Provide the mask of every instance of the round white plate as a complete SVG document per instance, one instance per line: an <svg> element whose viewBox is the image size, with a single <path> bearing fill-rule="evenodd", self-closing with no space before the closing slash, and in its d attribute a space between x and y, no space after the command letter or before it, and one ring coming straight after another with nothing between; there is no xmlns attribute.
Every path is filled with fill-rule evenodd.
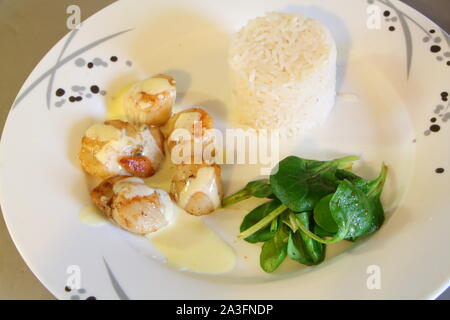
<svg viewBox="0 0 450 320"><path fill-rule="evenodd" d="M450 183L450 108L446 92L450 91L450 39L439 27L403 3L394 0L350 1L304 0L238 1L208 1L192 0L150 1L117 1L86 21L80 29L69 33L43 58L24 84L9 115L1 141L0 181L2 211L15 244L34 273L58 299L119 299L198 298L209 299L396 298L434 298L448 286L450 273L449 191ZM341 94L328 123L304 136L284 143L280 157L291 154L316 159L327 159L350 154L361 155L356 171L369 177L375 177L383 160L390 166L390 173L383 197L388 218L380 231L346 250L340 247L330 248L327 260L319 266L290 272L288 265L276 275L266 275L260 269L257 260L259 248L234 239L244 212L218 213L205 218L206 222L237 250L238 266L232 273L220 276L209 276L177 271L152 258L155 253L150 243L109 224L99 227L91 227L79 222L78 213L89 201L87 183L76 159L81 137L88 126L104 118L106 102L109 96L124 84L160 72L168 73L176 77L179 95L177 106L200 105L213 114L221 127L225 128L229 93L226 58L228 37L248 20L269 11L300 12L317 19L330 28L338 45L338 90ZM227 194L240 188L250 179L259 175L259 167L254 165L224 166L224 179ZM65 287L69 277L81 275L81 289L67 292ZM99 86L100 93L88 93L93 85ZM66 93L60 97L55 94L60 87ZM83 98L70 103L70 96ZM381 285L373 287L375 276Z"/></svg>

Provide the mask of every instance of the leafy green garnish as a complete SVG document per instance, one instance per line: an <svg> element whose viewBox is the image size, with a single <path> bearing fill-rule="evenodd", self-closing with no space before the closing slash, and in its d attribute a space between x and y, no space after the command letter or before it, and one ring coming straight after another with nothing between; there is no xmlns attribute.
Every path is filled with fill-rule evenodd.
<svg viewBox="0 0 450 320"><path fill-rule="evenodd" d="M383 164L380 174L375 180L369 181L349 171L357 157L350 156L330 161L309 160L291 156L281 161L269 180L265 179L250 182L240 191L224 199L224 207L252 197L273 199L254 209L245 216L240 227L241 232L238 237L252 243L263 242L260 258L261 269L269 273L277 269L287 256L296 261L309 266L321 263L325 257L325 245L344 240L354 241L379 229L384 221L384 211L380 198L387 176L387 167Z"/></svg>
<svg viewBox="0 0 450 320"><path fill-rule="evenodd" d="M287 249L288 256L293 260L305 265L309 266L314 264L311 257L307 252L306 246L303 240L300 235L300 231L295 232L290 232L289 237Z"/></svg>
<svg viewBox="0 0 450 320"><path fill-rule="evenodd" d="M262 269L266 272L270 273L277 269L286 257L287 253L287 245L289 234L287 230L287 226L282 225L272 239L265 242L262 247L260 257L260 265Z"/></svg>
<svg viewBox="0 0 450 320"><path fill-rule="evenodd" d="M382 207L379 198L369 198L363 191L358 188L348 180L343 180L339 185L329 203L331 216L338 226L338 230L336 235L330 239L324 240L301 226L299 226L308 236L319 242L326 244L334 243L345 239L354 240L359 237L369 234L375 231L381 226L380 224Z"/></svg>
<svg viewBox="0 0 450 320"><path fill-rule="evenodd" d="M314 234L320 237L332 237L336 234L335 233L329 232L325 230L318 225L316 224L314 227Z"/></svg>
<svg viewBox="0 0 450 320"><path fill-rule="evenodd" d="M270 213L280 206L282 204L277 200L272 200L257 207L245 216L240 226L240 231L242 232L248 229L259 222ZM268 222L271 224L268 224L244 239L246 241L251 243L262 242L269 240L273 237L278 230L279 225L277 219L274 219Z"/></svg>
<svg viewBox="0 0 450 320"><path fill-rule="evenodd" d="M387 166L383 163L381 171L378 177L374 180L369 182L366 190L364 190L368 198L373 202L374 206L375 223L378 230L384 222L385 217L384 214L384 210L381 201L381 196L387 176L388 170Z"/></svg>
<svg viewBox="0 0 450 320"><path fill-rule="evenodd" d="M375 208L374 203L370 201L363 191L358 188L349 181L344 179L340 184L330 201L330 208L331 214L338 227L338 232L333 241L345 239L346 238L355 239L363 235L371 233L376 230L376 219L374 213Z"/></svg>
<svg viewBox="0 0 450 320"><path fill-rule="evenodd" d="M251 226L245 229L241 228L241 232L238 236L238 238L245 239L250 236L259 231L263 228L270 224L271 224L272 220L276 218L288 208L282 204L281 204L273 210L268 212L263 218Z"/></svg>
<svg viewBox="0 0 450 320"><path fill-rule="evenodd" d="M309 261L309 263L302 262L301 259L295 259L294 257L290 256L293 260L296 260L306 265L313 265L318 264L324 260L325 256L325 249L324 245L311 238L301 230L297 231L293 230L294 234L292 244L292 249L297 249L304 248L305 253L306 257L301 257L307 262ZM306 228L311 231L312 222L310 213L306 212L296 214L292 212L290 215L291 219L295 220L294 225L302 224ZM298 235L296 240L295 235ZM289 245L288 247L288 254L289 252Z"/></svg>
<svg viewBox="0 0 450 320"><path fill-rule="evenodd" d="M236 203L247 199L252 197L263 198L269 198L272 194L272 190L268 179L262 179L260 180L252 181L247 184L243 189L223 199L222 204L223 207L227 207L232 205Z"/></svg>
<svg viewBox="0 0 450 320"><path fill-rule="evenodd" d="M373 207L372 215L374 218L372 222L373 224L373 229L378 229L384 221L384 212L380 198L381 194L387 175L387 166L383 164L380 174L375 180L369 181L362 178L350 172L341 170L337 174L338 177L346 178L350 178L352 185L364 193ZM314 210L314 220L320 228L329 234L333 234L338 232L338 228L335 217L331 214L330 204L333 194L331 194L321 199L317 204ZM350 234L346 240L353 240L357 238ZM371 232L364 232L367 234Z"/></svg>
<svg viewBox="0 0 450 320"><path fill-rule="evenodd" d="M292 210L298 212L310 211L314 209L315 204L322 198L327 195L334 192L339 181L336 177L336 170L340 168L344 168L348 167L350 163L358 159L357 157L346 157L330 161L320 161L303 159L295 156L290 156L279 162L277 173L270 175L270 182L274 195L285 205Z"/></svg>
<svg viewBox="0 0 450 320"><path fill-rule="evenodd" d="M321 199L316 205L314 209L314 219L317 225L321 228L329 233L334 234L338 231L338 227L336 223L331 214L330 207L330 201L334 194L329 194Z"/></svg>

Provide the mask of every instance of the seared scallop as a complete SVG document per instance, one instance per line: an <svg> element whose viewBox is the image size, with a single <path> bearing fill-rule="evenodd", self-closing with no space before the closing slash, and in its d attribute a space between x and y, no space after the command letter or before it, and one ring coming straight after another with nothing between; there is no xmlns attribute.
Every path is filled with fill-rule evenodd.
<svg viewBox="0 0 450 320"><path fill-rule="evenodd" d="M95 124L88 129L82 139L82 145L79 157L82 167L86 172L94 176L102 178L118 175L130 175L142 177L148 177L153 175L158 169L164 157L163 136L159 128L145 125L136 125L118 120L107 121L102 124Z"/></svg>
<svg viewBox="0 0 450 320"><path fill-rule="evenodd" d="M170 117L172 112L172 108L176 98L176 82L171 76L160 74L145 80L141 81L132 86L126 95L124 103L124 108L128 121L134 123L160 126L166 123Z"/></svg>
<svg viewBox="0 0 450 320"><path fill-rule="evenodd" d="M142 235L154 232L166 226L174 219L175 209L175 205L167 192L161 189L151 188L146 185L142 179L134 177L118 176L106 179L91 192L91 197L94 204L119 226L128 231L133 233Z"/></svg>
<svg viewBox="0 0 450 320"><path fill-rule="evenodd" d="M209 164L214 163L216 152L214 125L213 118L206 112L199 108L191 108L174 114L167 123L162 130L167 140L167 145L170 152L172 161L176 164L185 163L205 163Z"/></svg>
<svg viewBox="0 0 450 320"><path fill-rule="evenodd" d="M211 213L220 206L223 195L223 188L221 178L221 169L219 165L210 165L182 164L177 166L175 174L172 181L171 190L171 194L179 206L191 214L197 216L206 215Z"/></svg>

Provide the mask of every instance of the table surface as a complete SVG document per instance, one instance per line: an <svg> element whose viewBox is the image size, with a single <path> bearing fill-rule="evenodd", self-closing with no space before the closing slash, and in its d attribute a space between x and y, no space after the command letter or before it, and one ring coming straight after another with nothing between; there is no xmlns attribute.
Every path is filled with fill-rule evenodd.
<svg viewBox="0 0 450 320"><path fill-rule="evenodd" d="M61 0L39 0L39 6L36 6L36 0L0 0L0 38L7 46L3 45L0 54L0 73L4 79L0 84L0 128L3 132L3 127L11 105L20 87L34 67L54 44L68 32L66 25L66 9L69 3ZM0 219L0 250L2 258L0 260L0 299L55 299L37 279L29 269L19 254L12 241L7 230L3 219ZM450 33L450 0L402 0L406 3L420 11L439 25L446 31ZM83 20L113 2L115 0L71 0L70 3L80 7ZM439 297L450 301L450 288Z"/></svg>

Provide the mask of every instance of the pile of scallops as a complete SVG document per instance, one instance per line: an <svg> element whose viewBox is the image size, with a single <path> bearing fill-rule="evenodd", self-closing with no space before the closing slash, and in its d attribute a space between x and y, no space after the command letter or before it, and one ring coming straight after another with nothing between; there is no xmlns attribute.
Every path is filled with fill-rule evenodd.
<svg viewBox="0 0 450 320"><path fill-rule="evenodd" d="M123 106L127 121L113 120L91 126L83 135L79 159L83 170L88 174L102 179L101 183L92 190L90 194L93 202L107 217L125 230L138 234L147 234L158 230L168 225L173 221L178 207L195 216L208 215L220 206L223 195L220 166L210 161L193 161L194 154L179 154L181 150L189 150L183 146L199 143L203 148L208 147L214 149L214 140L208 132L214 128L213 118L201 108L191 108L172 115L172 109L176 96L176 82L172 77L160 74L133 85L124 98ZM166 157L170 157L175 170L171 180L170 192L157 188L152 188L144 179L153 176L160 168ZM190 133L190 138L186 136L186 132Z"/></svg>

